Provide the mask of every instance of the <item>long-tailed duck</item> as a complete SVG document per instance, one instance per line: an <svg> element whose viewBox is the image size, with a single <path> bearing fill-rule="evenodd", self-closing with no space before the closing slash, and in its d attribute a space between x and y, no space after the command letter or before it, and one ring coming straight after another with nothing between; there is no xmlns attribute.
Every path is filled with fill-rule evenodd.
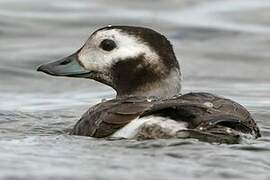
<svg viewBox="0 0 270 180"><path fill-rule="evenodd" d="M260 132L255 122L248 111L241 105L231 100L220 97L207 93L192 93L181 95L181 73L179 65L173 50L172 46L165 36L151 29L142 27L122 26L107 26L94 32L82 47L76 52L70 56L58 61L42 65L37 69L53 76L64 76L93 79L111 87L117 92L116 98L108 101L102 102L90 108L75 125L71 134L77 135L90 136L100 138L106 137L147 139L156 138L193 138L208 142L235 143L239 142L240 134L246 134L255 138L260 137Z"/></svg>

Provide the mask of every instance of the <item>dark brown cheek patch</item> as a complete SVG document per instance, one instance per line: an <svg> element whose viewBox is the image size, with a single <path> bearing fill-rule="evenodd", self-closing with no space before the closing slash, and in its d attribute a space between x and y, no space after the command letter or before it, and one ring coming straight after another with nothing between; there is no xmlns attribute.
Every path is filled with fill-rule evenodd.
<svg viewBox="0 0 270 180"><path fill-rule="evenodd" d="M162 78L162 72L157 72L155 68L149 63L147 61L144 56L144 54L142 54L134 58L130 58L123 60L119 60L113 65L112 70L113 83L116 89L120 91L122 91L117 93L123 93L123 92L127 93L135 91L135 90L144 86L147 84L152 83Z"/></svg>

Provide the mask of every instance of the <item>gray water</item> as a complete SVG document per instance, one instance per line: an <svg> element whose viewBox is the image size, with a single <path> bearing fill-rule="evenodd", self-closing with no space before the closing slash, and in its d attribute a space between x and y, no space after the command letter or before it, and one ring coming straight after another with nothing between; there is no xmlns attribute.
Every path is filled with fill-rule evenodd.
<svg viewBox="0 0 270 180"><path fill-rule="evenodd" d="M270 180L270 174L270 69L270 0L176 0L158 1L82 0L46 0L0 0L0 179L154 179L247 179ZM145 141L125 140L113 141L68 135L67 131L91 105L99 102L103 98L112 98L115 94L111 89L95 81L52 77L36 72L35 68L40 64L66 56L77 50L94 30L108 24L141 25L153 28L168 36L173 44L184 75L183 92L198 91L206 91L233 99L244 105L252 113L262 132L262 138L241 143L237 145L209 144L190 139L154 140Z"/></svg>

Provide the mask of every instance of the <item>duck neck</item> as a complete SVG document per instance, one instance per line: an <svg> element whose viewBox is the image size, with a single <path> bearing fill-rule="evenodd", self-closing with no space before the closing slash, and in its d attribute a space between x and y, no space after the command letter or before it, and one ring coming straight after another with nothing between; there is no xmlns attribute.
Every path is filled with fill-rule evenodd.
<svg viewBox="0 0 270 180"><path fill-rule="evenodd" d="M126 86L129 88L125 88L119 89L115 88L117 93L117 98L120 98L124 96L134 96L157 97L163 99L172 97L181 93L181 74L180 69L176 68L176 69L172 70L164 77L160 77L156 79L153 79L153 81L149 81L146 83L142 83L141 85L137 84L136 85L136 81L130 81L126 83L130 84ZM145 80L150 77L145 74L144 79Z"/></svg>

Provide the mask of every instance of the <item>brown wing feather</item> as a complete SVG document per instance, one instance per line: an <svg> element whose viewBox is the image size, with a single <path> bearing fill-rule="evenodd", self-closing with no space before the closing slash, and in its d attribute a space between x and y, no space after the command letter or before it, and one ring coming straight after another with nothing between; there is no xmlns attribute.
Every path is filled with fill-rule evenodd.
<svg viewBox="0 0 270 180"><path fill-rule="evenodd" d="M201 131L208 132L212 131L212 133L216 132L221 133L221 129L223 134L226 133L226 128L223 127L228 127L236 131L240 132L253 134L256 137L260 137L260 133L258 128L254 120L249 113L244 107L237 103L229 99L224 98L216 96L212 94L206 93L189 93L169 100L165 100L154 104L152 108L144 113L143 116L146 116L152 114L169 117L175 120L188 122L188 129L196 129ZM215 131L216 128L219 131Z"/></svg>
<svg viewBox="0 0 270 180"><path fill-rule="evenodd" d="M202 104L209 102L213 104L213 107L209 107L209 111L210 113L208 117L207 115L202 125L197 128L199 128L203 126L206 127L206 131L208 129L214 128L214 126L225 126L244 133L250 133L254 135L256 136L254 137L261 137L260 132L254 120L249 112L241 105L229 99L224 98L220 97L207 93L192 93L182 96L183 99L188 100Z"/></svg>
<svg viewBox="0 0 270 180"><path fill-rule="evenodd" d="M104 137L108 136L112 134L133 120L140 116L143 112L151 107L151 103L147 102L145 98L141 98L127 97L127 98L111 100L109 101L103 102L94 106L88 110L76 124L74 127L72 134L77 135L83 135L95 137Z"/></svg>
<svg viewBox="0 0 270 180"><path fill-rule="evenodd" d="M76 124L73 130L73 134L78 135L82 135L96 137L105 137L112 134L136 118L144 116L153 115L168 117L177 121L184 121L188 123L188 127L190 131L190 137L200 139L204 138L208 139L210 133L211 135L210 140L217 137L224 140L231 139L235 140L237 132L249 133L254 135L256 137L260 137L260 132L255 122L248 111L241 105L231 100L223 98L207 93L190 93L170 99L160 100L154 100L149 103L145 97L127 97L103 102L94 106L88 110ZM226 131L227 127L231 128L234 132L230 133Z"/></svg>

